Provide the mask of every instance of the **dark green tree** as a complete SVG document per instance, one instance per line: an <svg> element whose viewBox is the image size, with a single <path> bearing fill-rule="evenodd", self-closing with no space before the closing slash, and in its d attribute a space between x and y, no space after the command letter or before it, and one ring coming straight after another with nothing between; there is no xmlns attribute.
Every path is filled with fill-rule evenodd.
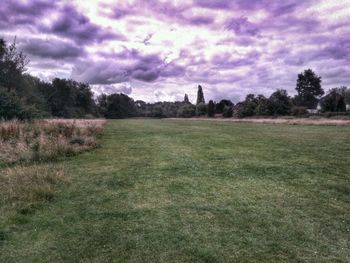
<svg viewBox="0 0 350 263"><path fill-rule="evenodd" d="M23 115L23 107L20 100L16 95L14 92L10 91L10 92L1 87L0 88L0 119L4 119L7 120L15 118L20 119L22 119Z"/></svg>
<svg viewBox="0 0 350 263"><path fill-rule="evenodd" d="M71 80L61 79L57 78L53 80L53 81L51 86L47 88L46 94L49 107L53 116L61 117L66 118L82 118L88 115L96 116L98 110L97 109L95 102L93 98L93 94L89 86L89 85Z"/></svg>
<svg viewBox="0 0 350 263"><path fill-rule="evenodd" d="M26 66L29 62L26 57L23 53L17 50L16 41L14 41L11 45L7 46L5 41L2 39L0 39L0 85L8 89L8 91L18 89L22 75L26 70Z"/></svg>
<svg viewBox="0 0 350 263"><path fill-rule="evenodd" d="M343 87L344 91L344 96L345 102L346 104L350 104L350 89L346 87Z"/></svg>
<svg viewBox="0 0 350 263"><path fill-rule="evenodd" d="M207 113L207 105L204 103L199 103L196 107L196 115L199 116L205 116Z"/></svg>
<svg viewBox="0 0 350 263"><path fill-rule="evenodd" d="M324 91L321 86L321 77L316 75L311 69L307 69L302 73L298 74L296 89L298 93L298 94L295 99L295 103L299 106L304 106L308 108L315 108L318 102L318 97L323 95Z"/></svg>
<svg viewBox="0 0 350 263"><path fill-rule="evenodd" d="M257 99L256 99L254 94L248 94L243 102L238 103L235 108L236 108L236 113L237 117L241 118L244 117L249 117L255 115L255 113L257 105Z"/></svg>
<svg viewBox="0 0 350 263"><path fill-rule="evenodd" d="M190 103L189 100L188 96L189 95L185 94L184 99L184 103Z"/></svg>
<svg viewBox="0 0 350 263"><path fill-rule="evenodd" d="M208 104L207 111L208 116L210 117L214 117L215 111L215 102L214 104L213 100L210 100Z"/></svg>
<svg viewBox="0 0 350 263"><path fill-rule="evenodd" d="M107 110L107 100L108 96L105 94L104 93L100 94L97 98L97 104L98 110L101 116L106 116Z"/></svg>
<svg viewBox="0 0 350 263"><path fill-rule="evenodd" d="M205 104L205 102L202 86L200 85L198 86L197 97L197 101L196 105L199 105L201 103Z"/></svg>
<svg viewBox="0 0 350 263"><path fill-rule="evenodd" d="M262 95L258 95L256 98L256 104L255 111L255 115L264 116L272 115L271 114L271 105L269 99Z"/></svg>
<svg viewBox="0 0 350 263"><path fill-rule="evenodd" d="M177 114L178 117L189 118L194 117L196 114L196 106L191 104L184 104L179 107Z"/></svg>
<svg viewBox="0 0 350 263"><path fill-rule="evenodd" d="M230 100L224 99L222 100L218 103L216 103L215 108L215 112L221 114L219 113L223 113L225 107L227 106L232 107L233 105L232 101Z"/></svg>
<svg viewBox="0 0 350 263"><path fill-rule="evenodd" d="M234 110L233 105L231 106L227 105L229 106L225 106L223 110L222 116L225 118L229 118L233 116Z"/></svg>
<svg viewBox="0 0 350 263"><path fill-rule="evenodd" d="M292 106L291 98L288 95L287 91L282 89L280 89L276 91L270 96L269 100L271 107L271 113L274 115L286 115L290 114Z"/></svg>
<svg viewBox="0 0 350 263"><path fill-rule="evenodd" d="M345 92L346 91L341 88L335 88L330 90L326 96L321 100L321 107L323 112L342 112L346 111Z"/></svg>
<svg viewBox="0 0 350 263"><path fill-rule="evenodd" d="M112 94L107 97L107 104L105 118L117 119L133 117L137 116L137 110L134 102L133 99L124 94Z"/></svg>

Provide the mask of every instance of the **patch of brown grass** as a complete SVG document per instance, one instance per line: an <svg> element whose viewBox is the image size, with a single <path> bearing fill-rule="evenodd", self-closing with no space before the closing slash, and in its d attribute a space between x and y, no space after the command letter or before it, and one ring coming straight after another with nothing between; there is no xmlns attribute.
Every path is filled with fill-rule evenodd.
<svg viewBox="0 0 350 263"><path fill-rule="evenodd" d="M53 200L56 192L61 185L68 182L63 168L58 166L48 165L42 166L35 165L33 166L18 166L1 170L0 171L0 247L2 241L4 241L9 233L11 233L11 229L16 228L17 225L23 223L26 215L32 214L44 204Z"/></svg>
<svg viewBox="0 0 350 263"><path fill-rule="evenodd" d="M33 166L18 166L1 170L0 177L0 204L2 205L6 204L12 206L17 203L24 203L51 200L55 185L64 181L64 172L63 168L50 165Z"/></svg>
<svg viewBox="0 0 350 263"><path fill-rule="evenodd" d="M19 161L36 161L40 160L53 159L58 156L71 155L88 150L97 146L97 137L102 133L105 120L98 119L94 120L69 120L55 119L53 120L38 120L30 122L10 121L4 122L0 122L0 160L4 163L13 163Z"/></svg>

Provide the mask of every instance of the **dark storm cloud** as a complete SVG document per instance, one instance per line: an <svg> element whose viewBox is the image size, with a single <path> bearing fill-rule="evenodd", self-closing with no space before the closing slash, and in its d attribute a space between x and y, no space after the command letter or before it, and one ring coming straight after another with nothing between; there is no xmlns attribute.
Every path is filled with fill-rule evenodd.
<svg viewBox="0 0 350 263"><path fill-rule="evenodd" d="M87 44L92 42L96 42L98 43L104 40L115 40L117 39L122 40L125 38L123 36L110 30L102 28L99 26L91 22L89 18L84 15L80 13L72 6L69 5L62 8L59 13L59 17L49 26L42 26L40 29L47 33L64 37L72 40L80 44Z"/></svg>
<svg viewBox="0 0 350 263"><path fill-rule="evenodd" d="M83 56L85 54L84 50L73 43L68 41L49 39L44 40L40 39L28 39L19 43L19 47L27 54L38 57L43 58L49 58L63 60L69 58L74 58Z"/></svg>
<svg viewBox="0 0 350 263"><path fill-rule="evenodd" d="M175 63L172 63L165 65L160 72L160 76L165 77L174 77L183 76L185 73L186 72L185 67L177 65Z"/></svg>
<svg viewBox="0 0 350 263"><path fill-rule="evenodd" d="M83 61L77 64L72 73L72 76L80 80L93 84L112 84L125 82L133 79L148 82L152 82L156 80L160 77L173 77L178 76L184 73L184 69L181 67L173 63L165 63L158 54L144 55L135 50L126 50L123 52L115 54L109 56L109 59L105 59L101 61ZM128 63L124 63L125 59Z"/></svg>
<svg viewBox="0 0 350 263"><path fill-rule="evenodd" d="M209 96L221 97L229 97L228 93L243 97L247 92L268 93L277 88L284 88L293 93L297 74L305 68L311 68L324 77L324 85L340 84L349 86L350 34L350 13L345 1L309 0L190 0L186 1L168 0L132 0L101 4L99 0L80 1L18 0L0 0L0 35L9 41L16 36L18 45L31 59L30 70L47 76L54 75L71 76L77 80L88 82L97 86L105 85L105 92L117 92L130 93L133 86L132 94L156 94L160 98L176 97L176 91L183 92L183 86L195 86L198 82L213 88L207 91Z"/></svg>
<svg viewBox="0 0 350 263"><path fill-rule="evenodd" d="M15 0L2 0L0 4L0 29L9 29L15 27L19 25L28 26L34 26L41 17L45 15L56 7L56 5L54 1L35 0L31 1L24 1L26 2Z"/></svg>

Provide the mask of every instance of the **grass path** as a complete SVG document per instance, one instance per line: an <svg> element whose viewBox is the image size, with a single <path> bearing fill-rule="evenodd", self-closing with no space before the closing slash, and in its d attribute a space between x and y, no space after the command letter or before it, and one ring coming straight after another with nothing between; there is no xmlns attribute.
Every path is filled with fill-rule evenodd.
<svg viewBox="0 0 350 263"><path fill-rule="evenodd" d="M96 150L68 159L65 164L71 183L60 190L52 201L31 215L18 215L16 223L0 243L0 262L221 262L282 262L350 262L350 132L348 127L329 127L241 124L163 120L120 120L109 122L102 140L102 146Z"/></svg>

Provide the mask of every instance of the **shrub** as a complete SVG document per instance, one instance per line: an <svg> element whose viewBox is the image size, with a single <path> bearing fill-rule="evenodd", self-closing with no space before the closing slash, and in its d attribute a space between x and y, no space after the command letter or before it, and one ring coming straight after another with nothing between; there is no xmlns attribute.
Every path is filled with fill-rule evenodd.
<svg viewBox="0 0 350 263"><path fill-rule="evenodd" d="M194 117L196 113L196 107L194 105L190 104L185 104L181 106L178 111L177 114L178 117L189 118Z"/></svg>
<svg viewBox="0 0 350 263"><path fill-rule="evenodd" d="M249 104L244 102L240 103L238 103L235 108L235 115L239 118L249 117L254 115L255 113L255 108L250 102Z"/></svg>

